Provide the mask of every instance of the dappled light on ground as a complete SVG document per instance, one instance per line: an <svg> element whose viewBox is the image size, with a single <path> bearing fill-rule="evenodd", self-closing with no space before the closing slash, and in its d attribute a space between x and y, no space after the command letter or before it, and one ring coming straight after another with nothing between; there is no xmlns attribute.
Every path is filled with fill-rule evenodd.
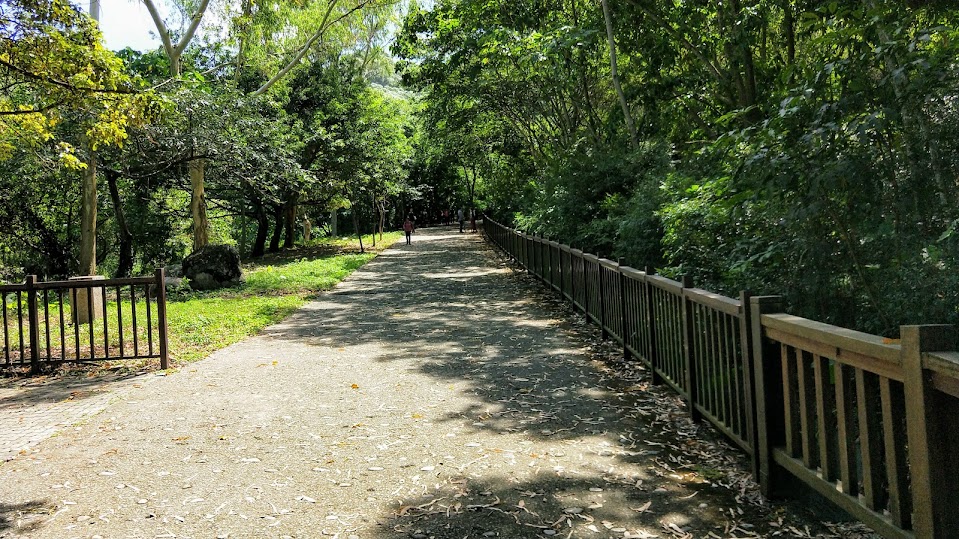
<svg viewBox="0 0 959 539"><path fill-rule="evenodd" d="M422 539L584 537L627 539L641 537L757 537L773 535L795 522L829 535L829 524L767 504L750 481L743 457L702 427L692 424L681 401L667 390L650 385L639 365L622 361L621 353L524 275L516 275L473 235L422 232L411 246L400 245L279 324L173 376L155 380L88 425L42 444L36 451L0 469L11 501L26 501L67 483L77 505L56 505L62 516L42 523L36 537L60 537L83 516L107 516L82 525L85 535L130 535L409 538Z"/></svg>

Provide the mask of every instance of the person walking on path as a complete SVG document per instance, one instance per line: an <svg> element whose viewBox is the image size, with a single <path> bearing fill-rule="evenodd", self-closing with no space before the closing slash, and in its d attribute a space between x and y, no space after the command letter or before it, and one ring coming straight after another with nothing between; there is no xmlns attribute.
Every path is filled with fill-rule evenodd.
<svg viewBox="0 0 959 539"><path fill-rule="evenodd" d="M463 208L459 208L457 212L457 218L459 222L459 228L460 228L459 232L462 233L464 232L464 225L465 223L464 212Z"/></svg>
<svg viewBox="0 0 959 539"><path fill-rule="evenodd" d="M415 229L413 222L408 216L403 225L403 229L405 233L406 239L406 244L409 245L411 244L411 235Z"/></svg>
<svg viewBox="0 0 959 539"><path fill-rule="evenodd" d="M474 209L470 210L470 231L473 232L477 232L476 221L476 215L477 211L474 207Z"/></svg>

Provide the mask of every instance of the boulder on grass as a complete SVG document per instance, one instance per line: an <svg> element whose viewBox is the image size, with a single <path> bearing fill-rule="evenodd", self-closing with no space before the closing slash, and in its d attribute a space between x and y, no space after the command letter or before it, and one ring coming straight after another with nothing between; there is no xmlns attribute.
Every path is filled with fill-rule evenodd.
<svg viewBox="0 0 959 539"><path fill-rule="evenodd" d="M235 247L227 245L208 245L196 251L184 258L182 265L183 276L189 279L190 287L196 290L210 290L234 285L242 281L242 273L240 265L240 255Z"/></svg>

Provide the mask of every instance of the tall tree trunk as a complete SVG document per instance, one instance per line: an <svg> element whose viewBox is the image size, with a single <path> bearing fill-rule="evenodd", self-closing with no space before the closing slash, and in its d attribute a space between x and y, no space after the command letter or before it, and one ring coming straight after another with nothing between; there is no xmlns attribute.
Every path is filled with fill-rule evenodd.
<svg viewBox="0 0 959 539"><path fill-rule="evenodd" d="M269 222L264 208L262 202L257 202L256 207L257 231L251 251L251 258L257 258L262 257L265 253L265 247L269 229Z"/></svg>
<svg viewBox="0 0 959 539"><path fill-rule="evenodd" d="M331 236L335 238L338 236L338 227L337 216L338 210L335 209L330 212Z"/></svg>
<svg viewBox="0 0 959 539"><path fill-rule="evenodd" d="M96 274L96 239L97 217L97 156L91 149L86 169L84 169L81 196L80 248L78 274L84 276Z"/></svg>
<svg viewBox="0 0 959 539"><path fill-rule="evenodd" d="M374 222L372 237L372 247L376 247L376 225ZM377 204L375 194L373 197L373 215L376 216L377 214Z"/></svg>
<svg viewBox="0 0 959 539"><path fill-rule="evenodd" d="M283 230L284 218L284 204L278 204L274 206L273 213L273 219L274 223L273 230L270 242L269 251L272 253L279 252L280 248L280 242Z"/></svg>
<svg viewBox="0 0 959 539"><path fill-rule="evenodd" d="M730 0L728 4L731 11L725 15L721 7L718 11L720 25L724 27L727 34L738 37L735 41L727 39L725 45L726 54L730 65L735 66L738 62L740 69L730 69L730 75L733 79L738 98L738 107L747 111L745 117L752 125L762 120L761 111L756 107L757 101L757 90L753 54L750 44L744 30L736 30L741 23L740 19L742 14L739 0Z"/></svg>
<svg viewBox="0 0 959 539"><path fill-rule="evenodd" d="M116 272L116 277L120 278L129 277L132 272L133 262L133 246L132 235L129 229L119 192L117 183L118 175L117 171L107 170L105 173L117 223L119 240L119 255L118 266Z"/></svg>
<svg viewBox="0 0 959 539"><path fill-rule="evenodd" d="M284 207L284 227L285 229L284 248L293 248L295 243L296 227L297 224L296 219L299 195L298 193L290 193L287 198Z"/></svg>
<svg viewBox="0 0 959 539"><path fill-rule="evenodd" d="M477 179L477 174L475 165L471 165L469 166L464 166L464 174L466 178L469 198L469 209L474 207L475 190Z"/></svg>
<svg viewBox="0 0 959 539"><path fill-rule="evenodd" d="M240 32L238 47L235 63L234 81L239 79L246 57L247 43L249 35L244 27L244 31ZM242 16L245 25L249 25L252 12L252 8L253 0L243 0L242 5Z"/></svg>
<svg viewBox="0 0 959 539"><path fill-rule="evenodd" d="M172 40L171 33L165 24L153 0L142 0L152 18L170 63L170 73L172 77L177 78L181 75L181 62L182 54L194 36L200 24L210 0L201 0L190 20L190 25L183 34L179 36L180 40L174 44Z"/></svg>
<svg viewBox="0 0 959 539"><path fill-rule="evenodd" d="M905 151L907 164L913 181L918 185L927 184L929 175L923 172L921 164L928 162L932 169L933 189L926 188L925 192L935 192L941 205L955 204L955 200L950 200L947 195L954 190L955 181L949 182L944 176L941 164L938 140L930 135L929 120L923 112L921 106L910 106L908 95L908 81L905 76L899 77L892 75L895 71L902 68L903 63L896 53L896 49L890 48L883 56L883 63L891 76L889 78L899 105L899 112L903 121L903 146ZM877 22L878 36L882 42L887 43L893 40L887 29ZM867 5L877 10L876 0L870 0ZM928 155L922 155L922 150L928 146ZM955 198L959 200L959 192Z"/></svg>
<svg viewBox="0 0 959 539"><path fill-rule="evenodd" d="M360 231L358 213L358 206L350 199L351 207L352 219L353 221L355 234L357 235L359 241L361 253L365 252L362 239L362 235Z"/></svg>
<svg viewBox="0 0 959 539"><path fill-rule="evenodd" d="M191 181L192 194L191 201L191 211L193 222L193 226L194 252L209 244L209 224L206 209L204 186L204 179L206 159L195 159L189 162L189 173Z"/></svg>
<svg viewBox="0 0 959 539"><path fill-rule="evenodd" d="M242 208L240 215L240 247L239 251L241 256L242 257L246 251L247 243L247 216L246 209Z"/></svg>
<svg viewBox="0 0 959 539"><path fill-rule="evenodd" d="M783 24L785 28L786 46L786 65L791 66L795 64L796 44L795 25L792 1L786 0L783 5L784 13L784 17Z"/></svg>
<svg viewBox="0 0 959 539"><path fill-rule="evenodd" d="M385 217L386 213L385 206L385 200L381 199L379 203L377 208L379 212L379 230L380 240L382 241L383 234L385 225Z"/></svg>
<svg viewBox="0 0 959 539"><path fill-rule="evenodd" d="M601 0L609 48L609 58L612 82L620 103L630 137L630 147L635 150L637 147L637 133L636 126L623 90L621 85L618 71L617 54L612 18L607 0Z"/></svg>

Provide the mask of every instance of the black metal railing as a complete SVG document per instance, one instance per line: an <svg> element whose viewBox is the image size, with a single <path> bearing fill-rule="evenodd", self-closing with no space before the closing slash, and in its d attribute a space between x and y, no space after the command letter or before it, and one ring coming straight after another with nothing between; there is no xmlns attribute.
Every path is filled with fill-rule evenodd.
<svg viewBox="0 0 959 539"><path fill-rule="evenodd" d="M169 359L167 334L166 299L163 270L159 269L153 276L117 279L82 279L66 281L38 282L35 276L28 276L23 284L0 285L0 297L2 301L2 355L0 365L5 369L29 367L32 373L39 373L42 365L70 362L90 362L123 359L159 359L161 368L167 368Z"/></svg>

